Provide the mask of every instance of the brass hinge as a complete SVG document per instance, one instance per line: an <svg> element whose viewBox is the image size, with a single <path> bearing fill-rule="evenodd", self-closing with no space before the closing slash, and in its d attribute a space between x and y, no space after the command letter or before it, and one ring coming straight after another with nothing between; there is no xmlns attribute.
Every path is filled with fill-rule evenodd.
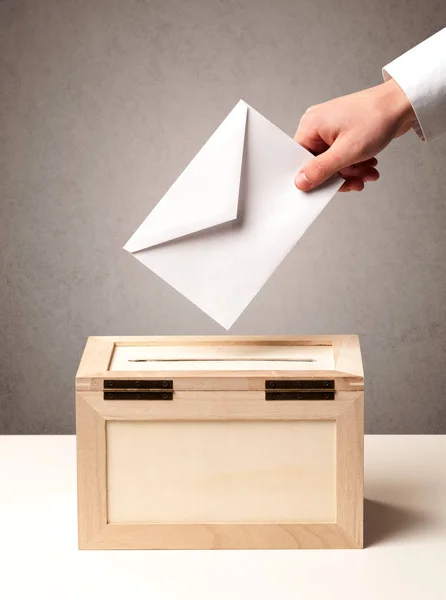
<svg viewBox="0 0 446 600"><path fill-rule="evenodd" d="M265 400L334 400L335 396L335 384L334 380L285 380L265 380Z"/></svg>
<svg viewBox="0 0 446 600"><path fill-rule="evenodd" d="M103 396L104 400L173 400L173 380L121 380L104 380L104 392Z"/></svg>

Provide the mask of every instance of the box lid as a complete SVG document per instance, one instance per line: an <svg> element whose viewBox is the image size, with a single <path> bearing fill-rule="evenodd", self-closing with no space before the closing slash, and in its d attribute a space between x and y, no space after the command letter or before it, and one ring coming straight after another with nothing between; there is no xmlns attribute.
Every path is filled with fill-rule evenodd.
<svg viewBox="0 0 446 600"><path fill-rule="evenodd" d="M222 390L226 389L239 390L264 388L266 379L306 379L335 378L348 379L358 391L363 385L363 371L358 337L354 335L342 336L188 336L114 337L89 337L76 378L76 389L86 391L104 389L104 380L175 380L175 390Z"/></svg>

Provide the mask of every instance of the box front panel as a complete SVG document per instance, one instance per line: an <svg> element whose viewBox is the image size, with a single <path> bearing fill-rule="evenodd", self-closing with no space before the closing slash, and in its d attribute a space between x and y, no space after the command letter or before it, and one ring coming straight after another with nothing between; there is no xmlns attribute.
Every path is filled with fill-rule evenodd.
<svg viewBox="0 0 446 600"><path fill-rule="evenodd" d="M288 421L107 421L107 498L108 523L335 523L336 517L336 421Z"/></svg>

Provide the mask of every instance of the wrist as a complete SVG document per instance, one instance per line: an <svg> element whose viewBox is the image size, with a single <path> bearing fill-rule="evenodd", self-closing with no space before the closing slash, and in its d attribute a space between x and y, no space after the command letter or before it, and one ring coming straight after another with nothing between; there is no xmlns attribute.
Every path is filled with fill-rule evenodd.
<svg viewBox="0 0 446 600"><path fill-rule="evenodd" d="M409 130L412 126L416 118L412 105L402 89L395 80L391 79L377 87L382 88L382 96L385 110L391 117L397 127L397 131L396 136L401 135Z"/></svg>

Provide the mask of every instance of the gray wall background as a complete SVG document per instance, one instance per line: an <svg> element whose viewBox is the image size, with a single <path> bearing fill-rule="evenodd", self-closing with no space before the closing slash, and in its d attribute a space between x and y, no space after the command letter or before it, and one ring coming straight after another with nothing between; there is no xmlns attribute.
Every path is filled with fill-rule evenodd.
<svg viewBox="0 0 446 600"><path fill-rule="evenodd" d="M141 1L97 0L1 0L0 5L0 288L0 433L74 433L74 375L87 336L105 334L222 334L221 328L121 249L123 244L234 105L241 97L292 136L302 113L310 105L381 82L381 66L446 25L446 4L441 0L288 0L188 0ZM446 433L446 201L445 136L426 146L412 132L381 153L381 179L359 194L338 194L230 332L241 334L360 333L366 373L366 428L369 433Z"/></svg>

